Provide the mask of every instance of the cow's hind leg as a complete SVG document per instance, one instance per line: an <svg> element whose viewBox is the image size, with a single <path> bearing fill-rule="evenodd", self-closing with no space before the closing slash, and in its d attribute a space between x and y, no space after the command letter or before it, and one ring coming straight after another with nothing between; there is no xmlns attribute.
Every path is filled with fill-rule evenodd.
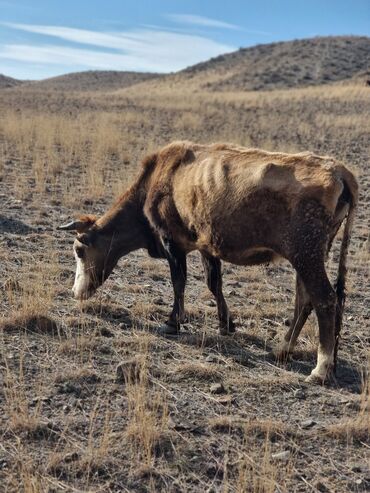
<svg viewBox="0 0 370 493"><path fill-rule="evenodd" d="M290 352L292 352L301 331L306 321L312 310L312 304L304 285L299 275L297 273L296 280L296 287L295 302L294 315L289 328L283 339L275 349L274 353L277 358L281 360L285 360Z"/></svg>
<svg viewBox="0 0 370 493"><path fill-rule="evenodd" d="M325 270L324 259L317 264L301 266L299 273L316 312L319 326L319 344L317 358L317 364L315 368L306 381L322 383L329 377L333 370L334 360L335 334L336 300L336 295L334 290L330 283Z"/></svg>
<svg viewBox="0 0 370 493"><path fill-rule="evenodd" d="M180 329L180 325L184 317L184 295L187 275L186 254L171 242L164 242L167 259L169 263L172 283L174 292L174 302L172 311L166 323L160 328L160 332L164 335L174 335L179 333Z"/></svg>
<svg viewBox="0 0 370 493"><path fill-rule="evenodd" d="M205 272L206 280L209 289L215 297L217 304L219 323L220 321L220 334L225 335L235 332L235 326L228 309L222 290L222 281L221 264L220 260L215 257L202 253L201 257Z"/></svg>

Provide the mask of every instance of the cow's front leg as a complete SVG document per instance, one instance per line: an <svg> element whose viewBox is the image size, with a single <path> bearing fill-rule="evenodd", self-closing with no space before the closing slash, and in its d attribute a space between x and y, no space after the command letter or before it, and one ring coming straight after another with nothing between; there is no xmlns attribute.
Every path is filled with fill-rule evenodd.
<svg viewBox="0 0 370 493"><path fill-rule="evenodd" d="M184 317L184 294L187 275L186 254L173 243L169 241L164 243L166 252L166 256L169 263L172 283L174 292L174 301L173 308L168 320L166 322L160 329L161 333L165 335L174 335L179 333L180 329L180 325L183 321Z"/></svg>
<svg viewBox="0 0 370 493"><path fill-rule="evenodd" d="M235 332L235 326L230 314L222 292L222 282L221 263L218 258L202 253L201 256L205 272L206 280L209 289L215 297L217 304L219 323L220 321L220 334L225 335Z"/></svg>

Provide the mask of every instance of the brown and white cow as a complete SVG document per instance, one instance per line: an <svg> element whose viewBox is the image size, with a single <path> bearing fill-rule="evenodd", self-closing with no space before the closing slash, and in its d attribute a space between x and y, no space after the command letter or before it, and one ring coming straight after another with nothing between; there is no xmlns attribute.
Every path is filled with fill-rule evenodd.
<svg viewBox="0 0 370 493"><path fill-rule="evenodd" d="M74 246L77 268L73 290L76 298L83 299L91 296L110 274L121 257L136 249L145 248L152 257L168 258L174 292L173 310L163 329L164 333L177 333L184 315L184 292L186 280L186 254L197 249L201 254L208 286L216 298L221 334L234 332L234 325L222 292L221 260L240 265L254 265L273 261L281 257L288 259L297 272L295 310L291 325L276 353L281 357L291 351L312 308L316 311L319 327L319 344L317 365L307 380L323 382L335 366L338 341L342 320L345 293L346 259L358 191L356 179L348 169L331 158L318 156L311 153L288 154L245 148L227 144L201 145L189 142L173 142L144 160L140 174L130 189L100 218L85 216L59 228L78 231ZM335 235L347 215L340 254L338 276L335 289L331 286L325 268L325 259Z"/></svg>

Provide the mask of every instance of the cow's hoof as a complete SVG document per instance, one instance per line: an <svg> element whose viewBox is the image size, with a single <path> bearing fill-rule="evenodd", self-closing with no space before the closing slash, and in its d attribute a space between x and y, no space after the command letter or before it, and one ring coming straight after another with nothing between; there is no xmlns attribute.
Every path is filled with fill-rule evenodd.
<svg viewBox="0 0 370 493"><path fill-rule="evenodd" d="M235 333L236 331L234 326L232 329L228 328L224 327L226 328L220 328L220 335L225 336L231 335Z"/></svg>
<svg viewBox="0 0 370 493"><path fill-rule="evenodd" d="M325 378L313 372L305 379L306 384L307 383L317 385L323 385L325 381Z"/></svg>
<svg viewBox="0 0 370 493"><path fill-rule="evenodd" d="M161 335L166 337L171 336L175 336L179 335L180 331L180 330L179 326L174 325L165 323L158 328L158 333Z"/></svg>
<svg viewBox="0 0 370 493"><path fill-rule="evenodd" d="M220 326L220 335L230 335L236 332L236 328L234 323L231 319L229 322L230 323Z"/></svg>

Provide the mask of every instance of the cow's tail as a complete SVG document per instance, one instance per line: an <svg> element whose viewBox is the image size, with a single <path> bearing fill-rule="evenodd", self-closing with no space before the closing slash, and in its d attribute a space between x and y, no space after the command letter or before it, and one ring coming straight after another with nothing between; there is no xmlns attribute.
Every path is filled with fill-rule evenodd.
<svg viewBox="0 0 370 493"><path fill-rule="evenodd" d="M351 235L354 218L358 201L358 184L356 178L348 169L343 166L341 169L341 176L343 187L342 197L341 197L348 206L348 211L345 223L340 251L339 260L338 271L336 283L337 307L336 314L336 329L335 340L334 365L336 365L338 346L341 328L342 328L342 320L346 294L347 257Z"/></svg>

